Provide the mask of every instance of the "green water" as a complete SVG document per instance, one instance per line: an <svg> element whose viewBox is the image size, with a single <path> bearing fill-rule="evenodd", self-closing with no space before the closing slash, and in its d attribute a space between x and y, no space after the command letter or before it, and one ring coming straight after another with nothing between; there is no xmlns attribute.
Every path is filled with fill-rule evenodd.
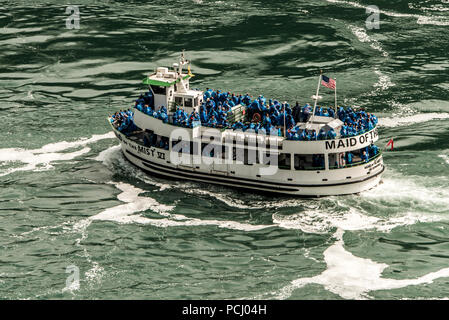
<svg viewBox="0 0 449 320"><path fill-rule="evenodd" d="M442 1L375 1L380 9L380 29L367 30L365 6L373 3L364 0L344 1L214 1L185 1L79 2L80 29L66 29L66 2L0 1L0 187L0 299L220 299L239 298L320 299L441 299L449 296L449 93L448 77L449 3ZM124 160L106 120L107 115L130 105L143 88L140 80L157 66L172 64L183 48L192 63L192 88L216 88L302 103L311 102L319 69L337 79L340 104L362 105L379 116L380 147L393 137L396 151L383 153L386 169L381 186L358 195L308 200L285 196L244 193L228 188L156 178L143 173ZM79 285L66 288L67 266L79 267ZM332 103L334 96L323 88L324 103Z"/></svg>

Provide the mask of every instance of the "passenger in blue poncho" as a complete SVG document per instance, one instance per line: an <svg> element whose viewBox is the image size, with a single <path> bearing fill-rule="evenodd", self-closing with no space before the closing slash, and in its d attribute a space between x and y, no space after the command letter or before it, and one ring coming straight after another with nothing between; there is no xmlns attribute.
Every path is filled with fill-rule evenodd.
<svg viewBox="0 0 449 320"><path fill-rule="evenodd" d="M160 119L165 123L169 122L168 121L168 117L166 113L165 112L161 112L159 116L159 120Z"/></svg>
<svg viewBox="0 0 449 320"><path fill-rule="evenodd" d="M315 130L311 130L310 139L313 141L317 140L316 130L315 132Z"/></svg>
<svg viewBox="0 0 449 320"><path fill-rule="evenodd" d="M217 121L214 115L212 115L208 123L209 126L215 128L217 124Z"/></svg>
<svg viewBox="0 0 449 320"><path fill-rule="evenodd" d="M319 139L317 140L325 140L326 138L326 134L324 129L322 129L324 128L320 129L319 133L317 138Z"/></svg>
<svg viewBox="0 0 449 320"><path fill-rule="evenodd" d="M286 136L287 140L293 140L295 132L292 130L291 129L293 128L289 128L286 133Z"/></svg>
<svg viewBox="0 0 449 320"><path fill-rule="evenodd" d="M340 137L342 137L342 138L347 136L347 127L344 123L341 127L340 132Z"/></svg>
<svg viewBox="0 0 449 320"><path fill-rule="evenodd" d="M207 123L209 119L208 118L206 111L203 109L200 114L200 119L201 123Z"/></svg>
<svg viewBox="0 0 449 320"><path fill-rule="evenodd" d="M369 156L372 157L373 157L378 154L379 150L378 152L378 147L372 143L371 144L369 150Z"/></svg>
<svg viewBox="0 0 449 320"><path fill-rule="evenodd" d="M255 132L255 124L251 122L248 127L246 131L251 132Z"/></svg>
<svg viewBox="0 0 449 320"><path fill-rule="evenodd" d="M347 152L346 155L346 160L347 164L352 164L353 158L353 154L351 152Z"/></svg>
<svg viewBox="0 0 449 320"><path fill-rule="evenodd" d="M146 105L144 109L144 113L148 115L152 115L154 111L150 106Z"/></svg>
<svg viewBox="0 0 449 320"><path fill-rule="evenodd" d="M327 139L334 139L336 138L336 134L333 128L332 128L328 131L327 135Z"/></svg>
<svg viewBox="0 0 449 320"><path fill-rule="evenodd" d="M243 103L248 106L251 102L251 99L248 93L246 94L245 95L242 100Z"/></svg>
<svg viewBox="0 0 449 320"><path fill-rule="evenodd" d="M311 112L311 108L309 104L307 104L302 108L301 115L301 121L303 122L307 122L307 121L309 117Z"/></svg>
<svg viewBox="0 0 449 320"><path fill-rule="evenodd" d="M296 124L292 115L290 114L288 115L287 116L286 121L287 127L293 126L296 125Z"/></svg>
<svg viewBox="0 0 449 320"><path fill-rule="evenodd" d="M361 160L364 162L368 162L368 158L369 160L368 155L367 153L364 149L361 155Z"/></svg>
<svg viewBox="0 0 449 320"><path fill-rule="evenodd" d="M232 127L232 129L237 130L242 130L244 128L244 124L240 121L239 121L235 123L234 123Z"/></svg>
<svg viewBox="0 0 449 320"><path fill-rule="evenodd" d="M303 141L307 140L306 139L306 135L305 130L301 130L298 134L298 140Z"/></svg>

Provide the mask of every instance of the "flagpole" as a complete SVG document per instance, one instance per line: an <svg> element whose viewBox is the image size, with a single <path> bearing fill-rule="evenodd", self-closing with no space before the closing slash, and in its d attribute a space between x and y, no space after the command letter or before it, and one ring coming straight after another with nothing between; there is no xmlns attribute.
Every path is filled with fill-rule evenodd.
<svg viewBox="0 0 449 320"><path fill-rule="evenodd" d="M318 84L316 93L315 97L314 108L313 106L312 117L311 115L310 119L314 118L315 114L315 112L317 104L319 91L322 77L322 70L320 70L320 74Z"/></svg>
<svg viewBox="0 0 449 320"><path fill-rule="evenodd" d="M286 116L285 112L286 114L285 103L284 101L284 107L283 111L284 115L284 137L286 137Z"/></svg>
<svg viewBox="0 0 449 320"><path fill-rule="evenodd" d="M336 78L334 78L335 82L335 112L334 117L337 118L337 85Z"/></svg>

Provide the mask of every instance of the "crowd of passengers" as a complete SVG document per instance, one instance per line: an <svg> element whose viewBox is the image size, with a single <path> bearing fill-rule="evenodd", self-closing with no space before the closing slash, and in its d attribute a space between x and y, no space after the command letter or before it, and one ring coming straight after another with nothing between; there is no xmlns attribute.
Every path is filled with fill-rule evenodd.
<svg viewBox="0 0 449 320"><path fill-rule="evenodd" d="M121 110L112 115L110 121L119 131L125 134L128 134L138 129L134 123L133 118L133 112L129 109L127 110ZM315 130L301 130L299 136L299 140L314 140L335 139L335 132L331 129L326 134L322 128L316 137ZM182 125L194 121L198 121L200 118L197 112L193 113L187 119L185 111L178 107L173 117L174 119L174 124L178 123ZM162 148L168 150L169 148L169 140L165 137L161 137L158 142L157 135L151 135L147 136L144 136L144 145ZM360 157L362 162L368 162L370 158L374 157L380 152L376 145L372 144L360 150ZM344 110L342 107L339 111L341 115L350 118L344 122L356 121L354 120L363 121L364 117L360 119L358 115L362 112L355 112L348 108L349 112ZM314 155L313 160L313 167L324 167L324 158L320 155ZM354 154L350 152L346 152L344 156L344 165L353 163ZM297 133L292 126L287 132L287 138L296 139ZM163 106L156 114L156 116L167 112ZM337 159L335 163L335 167L341 167L342 164ZM377 119L372 115L370 121L374 118L377 124ZM295 132L293 137L293 132Z"/></svg>
<svg viewBox="0 0 449 320"><path fill-rule="evenodd" d="M133 120L133 112L129 109L127 110L121 110L112 115L110 119L111 122L117 130L125 134L128 134L138 129Z"/></svg>
<svg viewBox="0 0 449 320"><path fill-rule="evenodd" d="M204 101L200 108L200 112L193 111L189 114L177 105L173 117L172 124L192 128L197 122L204 126L218 128L231 128L239 131L270 135L283 136L281 127L286 126L286 139L291 140L301 140L306 141L334 139L338 136L333 128L326 131L322 128L318 133L314 130L301 129L297 124L308 120L312 113L313 109L309 104L301 107L298 102L292 109L287 102L281 103L276 100L269 99L268 101L261 95L253 100L248 93L244 96L207 88L203 97ZM343 123L339 133L341 137L348 137L361 134L374 128L378 121L376 116L361 109L356 111L350 107L346 109L339 107L336 115ZM167 109L163 106L157 111L152 108L154 101L151 92L145 92L135 102L135 106L138 110L161 120L165 123L169 122ZM231 114L231 108L239 104L244 105L245 122L240 121L230 124L228 120ZM315 116L335 117L334 108L325 108L318 106L315 111Z"/></svg>

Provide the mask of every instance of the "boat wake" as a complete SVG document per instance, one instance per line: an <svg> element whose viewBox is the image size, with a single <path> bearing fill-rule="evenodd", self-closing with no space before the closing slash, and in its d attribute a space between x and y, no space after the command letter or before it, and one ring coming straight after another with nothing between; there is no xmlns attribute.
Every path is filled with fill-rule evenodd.
<svg viewBox="0 0 449 320"><path fill-rule="evenodd" d="M382 14L392 17L413 18L417 20L417 24L424 25L428 25L445 26L449 25L449 19L439 17L422 15L418 14L413 14L393 12L392 11L378 10ZM335 0L327 0L328 2L338 4L348 5L357 8L362 8L364 9L368 6L355 2L351 1ZM428 11L427 8L419 8L424 11ZM437 9L433 11L442 11L445 9L441 10Z"/></svg>
<svg viewBox="0 0 449 320"><path fill-rule="evenodd" d="M113 132L100 135L94 135L90 138L86 138L71 142L62 141L60 142L48 144L38 149L31 149L31 150L15 148L8 148L0 149L0 163L5 164L13 162L18 162L26 164L25 166L4 169L0 171L0 176L4 176L19 171L34 171L47 170L52 168L52 163L56 161L68 161L87 153L91 150L90 148L85 146L100 140L115 138ZM69 149L83 147L85 147L79 150L71 152L62 152Z"/></svg>
<svg viewBox="0 0 449 320"><path fill-rule="evenodd" d="M285 299L291 296L294 290L309 284L317 284L321 285L327 290L340 296L345 299L370 299L369 292L379 290L388 290L401 288L412 285L427 284L431 283L436 279L445 277L449 277L449 268L444 268L439 270L414 279L392 279L382 277L382 273L389 265L382 263L378 263L369 259L360 258L345 250L343 238L344 230L338 229L334 235L336 242L324 251L324 258L327 268L319 275L312 277L301 278L294 280L288 285L276 292L268 294L278 299Z"/></svg>
<svg viewBox="0 0 449 320"><path fill-rule="evenodd" d="M212 189L198 193L212 197L231 207L249 209L280 209L272 215L272 224L254 224L223 220L190 218L180 214L175 214L176 205L165 205L146 195L140 196L146 191L130 184L122 182L109 182L122 191L117 198L124 203L94 215L75 224L73 230L83 235L76 244L80 245L87 235L87 228L94 221L109 221L128 224L144 224L162 228L175 227L210 226L248 232L269 228L294 229L307 233L322 234L336 231L334 235L337 241L324 251L324 258L327 268L319 275L312 277L298 278L279 290L263 294L259 297L285 299L291 296L293 291L309 284L321 284L325 289L346 299L369 299L371 291L402 288L407 286L431 283L436 279L449 276L449 267L412 279L391 279L382 277L382 273L389 265L354 256L344 248L343 235L345 231L364 230L376 230L382 232L389 232L397 227L421 223L446 220L449 203L449 192L439 187L429 188L390 170L389 175L380 186L357 196L333 197L317 200L291 199L264 202L256 199L254 206L229 194L218 196ZM109 166L116 161L125 161L117 145L100 153L95 159ZM196 193L201 189L193 187L191 183L187 185L176 183L174 187L189 193ZM385 216L373 216L365 207L376 207ZM150 218L143 215L148 209L160 215L158 218ZM296 209L300 212L287 215L282 213L282 208ZM136 171L128 174L138 174L140 170L123 162L118 168L129 167ZM100 270L101 266L93 264L92 270Z"/></svg>
<svg viewBox="0 0 449 320"><path fill-rule="evenodd" d="M367 33L365 28L359 27L352 25L348 26L351 31L357 38L360 42L369 44L372 49L379 51L382 55L382 56L387 57L389 56L388 52L385 51L379 41L376 40L371 38Z"/></svg>
<svg viewBox="0 0 449 320"><path fill-rule="evenodd" d="M433 120L440 120L449 119L449 113L438 113L432 112L434 113L424 113L416 114L408 116L399 116L393 117L379 118L379 126L388 128L418 123L427 122Z"/></svg>

